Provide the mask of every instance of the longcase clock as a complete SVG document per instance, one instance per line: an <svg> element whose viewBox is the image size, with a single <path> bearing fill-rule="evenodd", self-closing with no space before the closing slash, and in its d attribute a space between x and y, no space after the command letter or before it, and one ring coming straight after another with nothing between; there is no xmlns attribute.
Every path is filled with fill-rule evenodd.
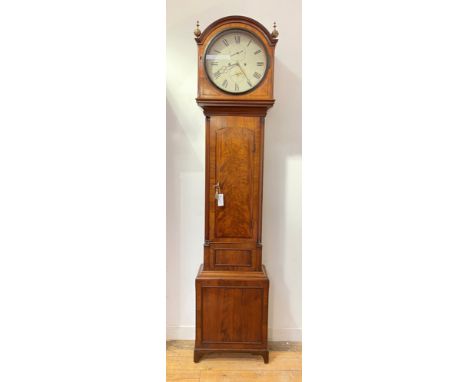
<svg viewBox="0 0 468 382"><path fill-rule="evenodd" d="M198 49L198 94L196 101L205 114L206 144L205 220L204 261L199 270L196 280L196 334L194 361L198 362L203 355L213 352L243 352L262 355L266 364L269 356L267 342L269 281L265 267L262 263L262 219L263 163L265 117L269 108L273 105L274 55L278 33L275 28L271 33L257 21L243 16L229 16L215 21L202 32L197 28L195 32Z"/></svg>

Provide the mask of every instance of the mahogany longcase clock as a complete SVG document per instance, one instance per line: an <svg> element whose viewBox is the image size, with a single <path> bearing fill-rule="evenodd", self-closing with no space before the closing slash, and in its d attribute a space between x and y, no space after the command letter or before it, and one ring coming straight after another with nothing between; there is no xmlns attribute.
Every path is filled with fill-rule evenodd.
<svg viewBox="0 0 468 382"><path fill-rule="evenodd" d="M264 129L267 110L273 105L274 55L278 33L275 27L272 33L257 21L243 16L229 16L213 22L201 33L197 26L195 33L198 46L198 96L196 100L206 116L206 161L204 261L199 270L196 280L196 340L193 361L198 362L202 355L213 352L243 352L262 355L266 364L269 356L267 342L269 281L265 267L262 263L262 212Z"/></svg>

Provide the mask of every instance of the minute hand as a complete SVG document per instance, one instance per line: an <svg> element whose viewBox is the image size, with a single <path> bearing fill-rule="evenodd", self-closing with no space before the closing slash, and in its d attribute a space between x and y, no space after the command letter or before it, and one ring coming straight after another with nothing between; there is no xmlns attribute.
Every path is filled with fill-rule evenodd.
<svg viewBox="0 0 468 382"><path fill-rule="evenodd" d="M236 65L239 66L239 67L247 80L247 82L250 83L248 84L252 86L248 77L242 67L239 63L240 62L236 62Z"/></svg>

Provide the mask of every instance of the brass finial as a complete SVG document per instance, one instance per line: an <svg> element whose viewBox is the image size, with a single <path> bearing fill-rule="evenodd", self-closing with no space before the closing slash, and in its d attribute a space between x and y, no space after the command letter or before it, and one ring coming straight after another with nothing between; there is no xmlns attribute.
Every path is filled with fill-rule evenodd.
<svg viewBox="0 0 468 382"><path fill-rule="evenodd" d="M273 28L274 28L272 32L271 33L271 34L273 38L277 38L279 34L279 33L276 28L276 22L274 22Z"/></svg>
<svg viewBox="0 0 468 382"><path fill-rule="evenodd" d="M199 22L197 19L196 29L194 30L194 34L197 38L198 37L201 35L201 32L199 28Z"/></svg>

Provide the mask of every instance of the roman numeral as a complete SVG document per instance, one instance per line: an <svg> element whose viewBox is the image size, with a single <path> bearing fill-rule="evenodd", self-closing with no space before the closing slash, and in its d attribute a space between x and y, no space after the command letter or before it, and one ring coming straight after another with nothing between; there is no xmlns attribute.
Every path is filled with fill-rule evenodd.
<svg viewBox="0 0 468 382"><path fill-rule="evenodd" d="M256 78L258 79L262 78L261 77L260 73L256 72L252 75Z"/></svg>
<svg viewBox="0 0 468 382"><path fill-rule="evenodd" d="M214 75L215 79L219 78L221 74L219 70L218 71L214 73Z"/></svg>
<svg viewBox="0 0 468 382"><path fill-rule="evenodd" d="M257 62L257 66L264 66L265 63L263 62Z"/></svg>
<svg viewBox="0 0 468 382"><path fill-rule="evenodd" d="M247 45L247 48L249 46L252 41L252 39L250 40L249 41Z"/></svg>
<svg viewBox="0 0 468 382"><path fill-rule="evenodd" d="M226 88L228 84L228 81L226 80L225 79L222 85L225 89Z"/></svg>
<svg viewBox="0 0 468 382"><path fill-rule="evenodd" d="M214 50L214 51L220 54L221 54L221 52L215 49Z"/></svg>
<svg viewBox="0 0 468 382"><path fill-rule="evenodd" d="M212 62L211 63L212 66L217 66L218 64L219 63L214 61Z"/></svg>
<svg viewBox="0 0 468 382"><path fill-rule="evenodd" d="M241 36L237 35L235 37L235 41L238 45L240 42L240 37Z"/></svg>
<svg viewBox="0 0 468 382"><path fill-rule="evenodd" d="M235 83L235 91L239 91L239 87L237 83Z"/></svg>
<svg viewBox="0 0 468 382"><path fill-rule="evenodd" d="M247 82L250 87L252 87L252 85L250 81L248 79Z"/></svg>
<svg viewBox="0 0 468 382"><path fill-rule="evenodd" d="M225 45L225 46L229 46L229 42L225 39L222 40Z"/></svg>
<svg viewBox="0 0 468 382"><path fill-rule="evenodd" d="M261 50L260 49L254 52L255 55L261 53Z"/></svg>

